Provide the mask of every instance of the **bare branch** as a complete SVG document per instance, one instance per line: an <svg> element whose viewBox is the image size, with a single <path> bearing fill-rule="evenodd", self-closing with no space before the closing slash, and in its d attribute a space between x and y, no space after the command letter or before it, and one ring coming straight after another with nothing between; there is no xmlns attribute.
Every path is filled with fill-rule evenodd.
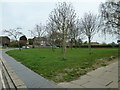
<svg viewBox="0 0 120 90"><path fill-rule="evenodd" d="M76 14L74 9L73 11L73 8L71 4L67 4L66 2L62 2L64 3L59 3L57 7L58 8L56 8L50 13L49 18L49 23L51 23L51 26L53 24L52 28L50 29L53 30L53 25L54 27L54 29L57 33L59 30L59 34L60 32L62 36L62 42L63 40L62 45L63 57L65 60L66 46L66 42L68 38L68 34L71 29L72 25L76 25L74 24L76 19Z"/></svg>

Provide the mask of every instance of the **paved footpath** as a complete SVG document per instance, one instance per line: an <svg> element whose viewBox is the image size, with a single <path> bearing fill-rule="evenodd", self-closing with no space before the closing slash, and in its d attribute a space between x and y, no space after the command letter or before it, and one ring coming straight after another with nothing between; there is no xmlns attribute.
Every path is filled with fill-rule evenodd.
<svg viewBox="0 0 120 90"><path fill-rule="evenodd" d="M1 76L2 72L1 71L1 65L0 67L0 90L2 89L2 85Z"/></svg>
<svg viewBox="0 0 120 90"><path fill-rule="evenodd" d="M1 78L0 79L0 90L2 89L2 85ZM0 72L0 74L1 74L1 73Z"/></svg>
<svg viewBox="0 0 120 90"><path fill-rule="evenodd" d="M0 90L2 89L2 81L1 80L2 72L1 69L2 71L1 67L2 68L0 63ZM0 54L2 54L2 51L1 53L2 49L0 49Z"/></svg>
<svg viewBox="0 0 120 90"><path fill-rule="evenodd" d="M2 89L2 85L1 76L2 75L1 68L1 63L0 65L0 90ZM1 51L0 53L1 55ZM0 50L1 50L1 49L0 48Z"/></svg>
<svg viewBox="0 0 120 90"><path fill-rule="evenodd" d="M57 86L54 82L50 82L50 81L44 78L31 70L23 65L19 62L18 62L13 58L6 54L5 55L5 51L11 50L9 49L5 49L7 50L2 50L2 57L4 58L14 71L25 84L28 88L59 88L59 86Z"/></svg>
<svg viewBox="0 0 120 90"><path fill-rule="evenodd" d="M118 80L118 66L118 61L115 62L105 67L102 67L95 70L87 73L87 74L82 76L77 80L76 80L69 82L64 82L57 84L60 86L64 88L118 88L119 84L118 86L118 81L119 81L120 84L120 80Z"/></svg>

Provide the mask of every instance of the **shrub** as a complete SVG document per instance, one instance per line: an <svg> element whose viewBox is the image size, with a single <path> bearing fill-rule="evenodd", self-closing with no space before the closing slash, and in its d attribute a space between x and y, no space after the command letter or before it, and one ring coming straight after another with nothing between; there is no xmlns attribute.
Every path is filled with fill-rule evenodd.
<svg viewBox="0 0 120 90"><path fill-rule="evenodd" d="M12 41L11 43L10 41L10 47L19 47L17 42L16 41Z"/></svg>

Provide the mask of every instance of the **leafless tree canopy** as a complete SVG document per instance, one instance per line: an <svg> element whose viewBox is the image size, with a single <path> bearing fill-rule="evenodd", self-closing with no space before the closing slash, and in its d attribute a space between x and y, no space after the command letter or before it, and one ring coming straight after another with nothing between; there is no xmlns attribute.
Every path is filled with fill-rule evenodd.
<svg viewBox="0 0 120 90"><path fill-rule="evenodd" d="M42 37L44 37L46 33L46 31L45 26L40 23L38 26L37 24L33 30L29 30L31 34L32 37L33 35L34 39L33 44L36 42L37 44L38 42L36 41L39 41L39 46L41 46L41 42L40 44ZM34 46L35 45L33 45L33 46Z"/></svg>
<svg viewBox="0 0 120 90"><path fill-rule="evenodd" d="M91 13L85 13L84 17L82 18L81 19L80 27L82 31L82 33L83 33L88 37L89 47L90 49L91 47L90 42L91 44L91 39L96 33L97 32L99 31L99 20L97 16L98 15L94 15Z"/></svg>
<svg viewBox="0 0 120 90"><path fill-rule="evenodd" d="M20 36L24 34L19 30L23 28L19 28L19 27L15 29L3 30L5 31L3 32L8 34L8 36L14 37L14 38L16 41L19 47L19 51L20 50L20 46L18 41L17 41L20 37Z"/></svg>
<svg viewBox="0 0 120 90"><path fill-rule="evenodd" d="M91 37L98 31L97 28L98 30L97 26L98 28L97 22L98 24L97 20L98 20L97 16L92 14L93 13L85 13L84 17L82 19L81 17L81 21L80 25L83 32L86 36Z"/></svg>
<svg viewBox="0 0 120 90"><path fill-rule="evenodd" d="M73 10L71 4L68 4L64 2L63 3L59 3L58 7L55 9L53 9L55 10L51 12L49 20L51 21L49 22L53 22L53 25L54 23L56 28L57 26L57 28L60 32L64 32L66 35L67 33L70 28L73 22L74 24L76 16L75 10Z"/></svg>
<svg viewBox="0 0 120 90"><path fill-rule="evenodd" d="M82 40L84 37L84 35L81 29L79 28L81 28L80 25L80 20L78 18L75 23L73 23L72 27L71 27L69 32L68 33L71 44L71 48L73 44L76 46L77 46L77 43L76 42L80 42L77 40ZM80 44L81 43L79 43L79 44Z"/></svg>
<svg viewBox="0 0 120 90"><path fill-rule="evenodd" d="M40 24L35 26L34 30L28 30L30 31L32 36L36 37L40 37L44 36L46 31L45 30L45 26L43 26L40 22Z"/></svg>
<svg viewBox="0 0 120 90"><path fill-rule="evenodd" d="M15 29L4 30L4 33L8 34L8 36L14 37L15 41L16 40L21 36L19 35L23 35L23 33L19 30L23 28L17 28Z"/></svg>
<svg viewBox="0 0 120 90"><path fill-rule="evenodd" d="M72 25L75 25L72 23L75 23L76 18L76 14L74 9L73 8L71 4L68 4L65 2L61 3L59 3L56 9L54 9L51 13L49 17L49 22L53 24L55 30L60 32L62 35L62 39L63 45L62 43L63 58L65 59L66 46L66 42L68 37L68 33L71 29Z"/></svg>
<svg viewBox="0 0 120 90"><path fill-rule="evenodd" d="M111 34L115 34L120 35L120 1L116 2L106 2L101 4L100 6L101 16L101 20L103 21L103 25L104 27L103 31Z"/></svg>

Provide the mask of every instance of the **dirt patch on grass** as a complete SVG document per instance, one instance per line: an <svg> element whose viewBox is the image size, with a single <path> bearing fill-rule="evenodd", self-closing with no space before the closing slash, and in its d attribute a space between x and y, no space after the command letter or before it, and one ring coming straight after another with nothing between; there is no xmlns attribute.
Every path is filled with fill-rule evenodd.
<svg viewBox="0 0 120 90"><path fill-rule="evenodd" d="M103 67L101 66L106 66L118 60L118 59L113 56L109 57L111 58L97 59L95 63L95 64L90 67L86 67L88 68L84 67L76 66L76 68L65 68L63 73L60 73L55 76L56 82L56 83L61 82L67 81L68 82L74 80L78 80L76 79L80 78L80 76L84 75L89 72L98 68ZM84 64L88 64L86 61Z"/></svg>
<svg viewBox="0 0 120 90"><path fill-rule="evenodd" d="M65 68L64 70L67 72L69 72L73 71L73 68Z"/></svg>

